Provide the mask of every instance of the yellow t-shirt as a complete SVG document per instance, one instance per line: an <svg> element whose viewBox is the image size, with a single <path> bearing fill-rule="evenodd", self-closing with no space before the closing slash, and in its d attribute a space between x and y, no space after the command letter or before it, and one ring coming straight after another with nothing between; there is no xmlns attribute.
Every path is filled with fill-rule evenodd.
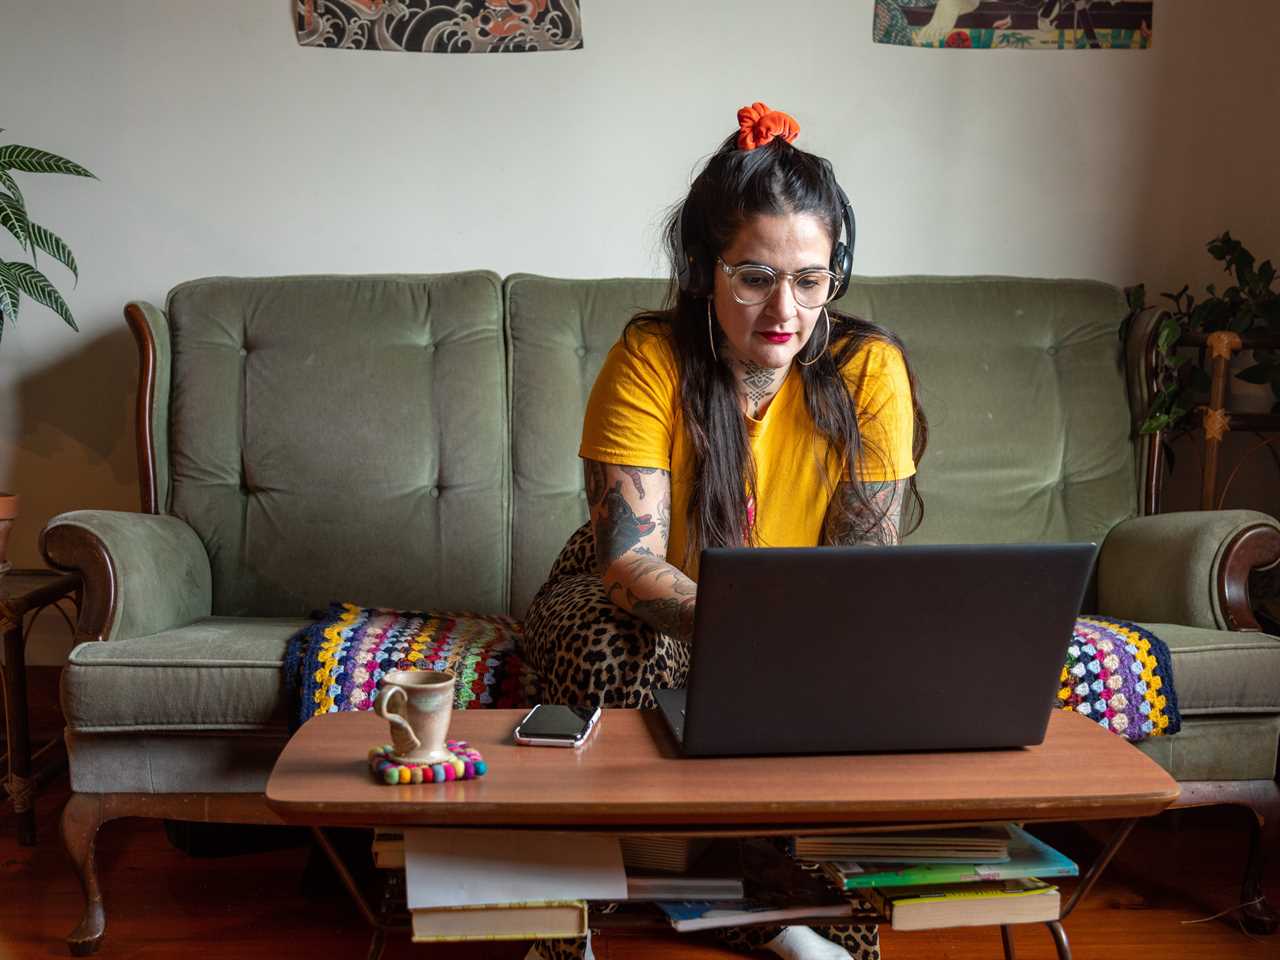
<svg viewBox="0 0 1280 960"><path fill-rule="evenodd" d="M682 423L677 363L668 330L659 325L633 330L612 347L590 393L579 456L606 463L663 469L671 474L671 523L666 559L696 580L697 556L684 561L688 539L687 511L692 491L693 448ZM813 546L819 544L827 508L836 484L838 467L825 455L829 444L818 433L806 406L801 375L794 365L761 419L745 417L756 472L755 537L759 546ZM915 473L912 451L914 423L909 381L901 353L891 344L872 339L850 358L843 371L855 401L865 453L858 464L858 477L867 482L903 479Z"/></svg>

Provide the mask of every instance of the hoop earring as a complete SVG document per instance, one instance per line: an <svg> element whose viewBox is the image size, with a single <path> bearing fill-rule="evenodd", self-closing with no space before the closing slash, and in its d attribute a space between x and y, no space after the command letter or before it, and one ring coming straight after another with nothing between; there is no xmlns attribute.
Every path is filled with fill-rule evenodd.
<svg viewBox="0 0 1280 960"><path fill-rule="evenodd" d="M710 297L706 298L707 308L707 328L710 348L714 363L718 363L718 355L714 343L714 338L712 324L712 302Z"/></svg>
<svg viewBox="0 0 1280 960"><path fill-rule="evenodd" d="M812 365L817 362L826 352L829 345L831 327L828 313L824 305L823 312L826 324L824 345L821 351L811 360L807 361L798 361L801 365L808 366Z"/></svg>

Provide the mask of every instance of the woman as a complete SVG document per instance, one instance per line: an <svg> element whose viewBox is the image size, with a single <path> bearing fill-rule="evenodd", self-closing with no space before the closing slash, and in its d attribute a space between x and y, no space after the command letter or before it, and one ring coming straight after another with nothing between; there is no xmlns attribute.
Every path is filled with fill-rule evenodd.
<svg viewBox="0 0 1280 960"><path fill-rule="evenodd" d="M591 520L572 536L526 616L525 653L546 681L546 702L651 708L655 687L683 687L688 668L699 552L706 547L893 544L917 524L923 508L913 478L928 432L901 341L882 327L826 309L847 285L852 252L840 240L842 224L852 244L852 213L827 161L790 145L799 131L794 119L758 103L739 111L739 128L707 162L666 231L676 279L673 301L666 310L634 317L605 361L589 400L580 448ZM878 955L874 928L832 928L848 951L804 928L727 930L729 940L803 959ZM564 946L538 945L544 956L563 955Z"/></svg>

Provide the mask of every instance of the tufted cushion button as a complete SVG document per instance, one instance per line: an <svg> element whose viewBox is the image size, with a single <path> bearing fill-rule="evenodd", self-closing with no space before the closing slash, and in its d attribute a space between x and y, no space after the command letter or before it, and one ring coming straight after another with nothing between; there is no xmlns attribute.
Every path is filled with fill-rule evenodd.
<svg viewBox="0 0 1280 960"><path fill-rule="evenodd" d="M423 347L426 353L430 354L435 352L436 348L434 343L428 343Z"/></svg>
<svg viewBox="0 0 1280 960"><path fill-rule="evenodd" d="M440 494L439 486L433 486L429 488L429 496L433 498L438 498Z"/></svg>
<svg viewBox="0 0 1280 960"><path fill-rule="evenodd" d="M239 356L243 357L247 356L248 351L246 347L242 346L239 350Z"/></svg>
<svg viewBox="0 0 1280 960"><path fill-rule="evenodd" d="M586 356L587 352L586 348L583 346L579 346L575 349L575 353L580 359Z"/></svg>
<svg viewBox="0 0 1280 960"><path fill-rule="evenodd" d="M1058 352L1058 348L1054 345L1050 345L1046 350L1047 355L1054 356Z"/></svg>

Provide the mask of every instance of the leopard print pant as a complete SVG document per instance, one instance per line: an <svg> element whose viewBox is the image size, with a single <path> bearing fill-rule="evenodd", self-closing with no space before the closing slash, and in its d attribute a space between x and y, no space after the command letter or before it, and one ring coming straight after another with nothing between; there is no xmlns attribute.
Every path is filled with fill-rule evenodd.
<svg viewBox="0 0 1280 960"><path fill-rule="evenodd" d="M569 539L525 616L522 652L543 680L543 702L577 705L655 708L652 690L664 687L684 687L689 666L689 649L613 604L604 594L601 578L596 568L594 537L589 522L577 530ZM878 929L873 925L841 925L814 928L824 937L844 947L855 960L879 960ZM780 933L780 926L727 927L710 933L721 943L744 952L757 950ZM581 960L589 955L590 938L537 941L536 948L545 960Z"/></svg>
<svg viewBox="0 0 1280 960"><path fill-rule="evenodd" d="M581 527L567 541L546 582L535 597L525 617L522 653L543 680L543 700L549 703L614 707L655 708L652 689L684 687L689 665L689 648L616 606L604 593L602 581L596 567L594 538L589 522Z"/></svg>

